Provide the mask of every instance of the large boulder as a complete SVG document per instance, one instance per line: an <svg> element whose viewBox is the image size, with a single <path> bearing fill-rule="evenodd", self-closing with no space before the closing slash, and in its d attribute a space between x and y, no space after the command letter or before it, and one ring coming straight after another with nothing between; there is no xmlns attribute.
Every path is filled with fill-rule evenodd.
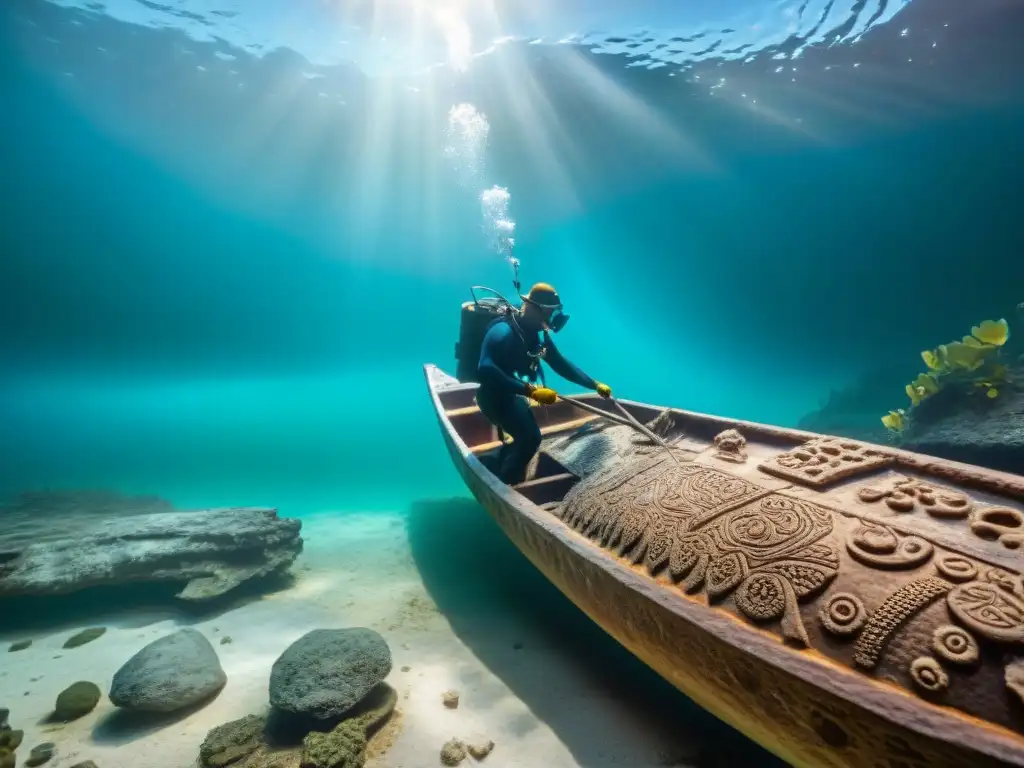
<svg viewBox="0 0 1024 768"><path fill-rule="evenodd" d="M338 719L364 698L390 672L392 663L390 650L382 637L375 631L365 628L343 629L320 629L311 631L290 645L273 665L270 678L269 695L271 705L282 712L322 720Z"/></svg>
<svg viewBox="0 0 1024 768"><path fill-rule="evenodd" d="M884 379L885 387L865 382L841 393L833 393L825 404L799 421L800 429L887 445L936 457L1020 474L1024 465L1024 363L1012 363L1007 370L1007 381L998 384L998 396L992 400L984 395L985 390L974 386L976 376L943 379L941 390L911 408L899 386L890 385L891 377ZM906 409L906 428L899 434L889 433L881 423L881 416L898 406Z"/></svg>
<svg viewBox="0 0 1024 768"><path fill-rule="evenodd" d="M898 444L901 448L943 458L1015 473L1024 472L1024 367L1013 368L1014 382L1000 385L998 398L989 399L968 384L957 387L949 386L911 410L912 417Z"/></svg>
<svg viewBox="0 0 1024 768"><path fill-rule="evenodd" d="M186 628L150 643L137 653L115 673L111 686L109 697L115 706L135 711L170 712L182 709L206 700L222 689L227 680L214 648L200 632L191 628Z"/></svg>
<svg viewBox="0 0 1024 768"><path fill-rule="evenodd" d="M0 530L0 596L65 594L93 586L145 582L178 582L184 586L178 597L189 600L201 600L219 596L247 581L288 568L302 550L301 521L278 517L275 509L247 507L178 511L149 497L140 497L134 512L131 499L113 494L82 493L79 500L72 492L26 494L0 509L5 524Z"/></svg>

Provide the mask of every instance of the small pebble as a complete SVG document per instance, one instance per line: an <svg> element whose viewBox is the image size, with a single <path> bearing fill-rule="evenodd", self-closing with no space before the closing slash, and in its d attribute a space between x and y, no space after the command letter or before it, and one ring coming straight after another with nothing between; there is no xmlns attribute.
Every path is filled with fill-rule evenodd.
<svg viewBox="0 0 1024 768"><path fill-rule="evenodd" d="M70 767L73 768L99 768L94 761L88 760L76 764Z"/></svg>
<svg viewBox="0 0 1024 768"><path fill-rule="evenodd" d="M411 668L408 666L402 666L401 669L402 672L409 672Z"/></svg>
<svg viewBox="0 0 1024 768"><path fill-rule="evenodd" d="M484 760L493 750L495 745L493 741L488 740L488 741L482 744L470 745L468 747L469 754L476 760Z"/></svg>
<svg viewBox="0 0 1024 768"><path fill-rule="evenodd" d="M459 703L459 693L456 691L447 691L442 695L442 699L444 706L450 709L454 709L458 707Z"/></svg>
<svg viewBox="0 0 1024 768"><path fill-rule="evenodd" d="M222 645L231 644L233 641L231 637L232 636L224 636L220 641L221 646Z"/></svg>

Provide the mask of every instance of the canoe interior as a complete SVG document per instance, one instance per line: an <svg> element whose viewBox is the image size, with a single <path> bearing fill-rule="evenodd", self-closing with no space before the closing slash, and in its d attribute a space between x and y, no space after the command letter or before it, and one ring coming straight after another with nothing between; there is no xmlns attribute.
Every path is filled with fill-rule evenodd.
<svg viewBox="0 0 1024 768"><path fill-rule="evenodd" d="M561 399L554 405L534 408L534 414L542 434L542 446L527 471L526 481L514 489L538 506L549 506L560 502L580 479L545 452L545 447L554 440L612 422L572 404L572 400ZM436 388L444 414L452 428L473 454L479 457L497 454L500 449L497 430L480 411L475 402L476 386L456 383ZM694 440L710 443L716 435L733 423L709 417L689 417L685 412L673 411L674 426L662 435L669 444L684 436ZM620 401L623 407L642 424L648 424L666 409L656 406ZM619 412L607 401L595 395L583 395L575 398L619 418ZM768 444L785 448L802 441L795 437L788 439L770 433L759 438Z"/></svg>
<svg viewBox="0 0 1024 768"><path fill-rule="evenodd" d="M472 492L531 561L583 610L623 644L697 702L795 766L908 768L1024 764L1024 477L842 438L670 409L671 425L662 435L684 462L676 466L655 446L611 464L582 480L544 450L576 460L550 443L608 422L567 401L534 410L544 440L524 482L509 489L471 457L492 454L499 449L498 434L474 405L476 386L461 384L429 365L426 370L448 449ZM619 401L641 423L650 424L667 410L659 406ZM725 430L738 430L745 439L742 459L721 454ZM593 394L578 398L615 416L614 406ZM600 525L620 525L632 525L629 544L624 529L604 535ZM678 574L665 553L680 554Z"/></svg>

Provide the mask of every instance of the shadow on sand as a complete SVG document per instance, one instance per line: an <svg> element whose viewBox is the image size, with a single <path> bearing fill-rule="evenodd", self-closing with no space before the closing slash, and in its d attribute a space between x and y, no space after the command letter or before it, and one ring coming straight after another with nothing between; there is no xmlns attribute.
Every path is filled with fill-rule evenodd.
<svg viewBox="0 0 1024 768"><path fill-rule="evenodd" d="M115 710L104 717L93 727L92 738L93 743L120 746L128 744L183 720L207 706L219 696L220 690L216 694L184 709L166 713L131 712L126 710Z"/></svg>
<svg viewBox="0 0 1024 768"><path fill-rule="evenodd" d="M667 744L655 765L706 768L744 765L773 767L785 764L692 702L617 643L558 591L507 539L481 506L466 498L416 502L409 512L408 533L413 556L428 592L461 641L543 722L551 728L583 768L607 766L612 748L591 719L587 706L567 706L552 694L557 682L530 671L531 644L542 645L546 656L553 656L578 679L586 680L591 696L613 701ZM494 631L497 624L529 636L530 642Z"/></svg>

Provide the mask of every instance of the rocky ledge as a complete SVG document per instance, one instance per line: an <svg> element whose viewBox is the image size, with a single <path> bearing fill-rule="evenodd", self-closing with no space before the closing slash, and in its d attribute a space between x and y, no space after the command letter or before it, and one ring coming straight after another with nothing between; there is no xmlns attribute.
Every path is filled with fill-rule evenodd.
<svg viewBox="0 0 1024 768"><path fill-rule="evenodd" d="M89 587L146 582L171 582L185 585L177 596L185 600L199 601L223 595L247 581L288 569L302 550L301 523L296 519L280 518L273 508L239 507L181 511L147 497L141 498L135 512L129 497L91 492L77 496L79 503L68 501L74 494L63 492L26 494L0 510L0 597L67 594Z"/></svg>
<svg viewBox="0 0 1024 768"><path fill-rule="evenodd" d="M990 398L970 380L946 383L941 390L907 411L905 428L898 433L887 432L879 419L891 406L893 396L886 402L877 392L880 388L863 384L841 393L833 393L828 403L802 419L798 425L801 429L873 442L946 459L1018 474L1024 472L1024 363L1006 367L1006 381L1000 384L997 397Z"/></svg>

